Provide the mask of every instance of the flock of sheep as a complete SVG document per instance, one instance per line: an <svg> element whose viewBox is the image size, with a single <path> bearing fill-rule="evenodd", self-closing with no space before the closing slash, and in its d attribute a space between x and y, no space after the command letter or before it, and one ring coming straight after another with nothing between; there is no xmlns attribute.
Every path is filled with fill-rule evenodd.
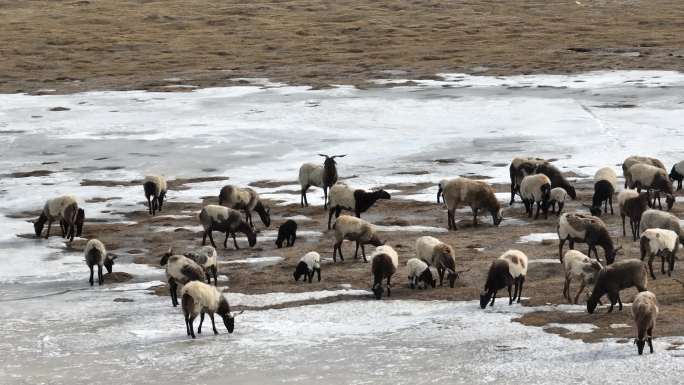
<svg viewBox="0 0 684 385"><path fill-rule="evenodd" d="M620 290L635 286L639 292L631 306L637 328L636 344L641 355L646 342L653 353L652 337L658 310L656 296L647 290L647 276L655 277L652 264L656 257L661 257L661 272L670 275L673 270L677 252L684 235L678 217L662 210L660 199L664 194L668 212L675 203L672 181L677 181L680 190L684 176L684 161L675 164L668 175L662 162L654 158L631 156L622 165L626 189L616 195L625 235L625 218L629 218L633 241L640 240L641 260L631 259L615 262L617 252L605 223L599 218L601 214L613 213L613 197L617 190L617 175L610 167L596 171L590 215L581 213L562 213L566 199L576 199L575 189L555 166L543 159L530 157L514 158L510 165L511 205L519 194L529 217L548 216L549 209L558 215L559 258L565 269L564 297L571 301L570 285L573 279L579 279L581 286L574 298L575 304L587 285L593 287L586 308L591 314L605 294L611 302L609 313L617 302L621 311ZM261 201L256 190L228 185L222 188L219 195L219 205L205 205L199 214L199 220L204 230L201 249L177 255L170 250L160 260L165 267L173 306L178 306L178 288L181 287L181 302L188 335L195 339L194 320L200 315L199 334L205 314L209 314L215 335L214 313L221 317L229 333L233 331L235 318L226 299L211 283L217 284L218 258L212 232L225 233L224 249L230 236L237 250L236 232L246 234L250 247L256 245L257 237L251 214L256 212L265 226L270 226L270 210ZM374 298L380 299L384 293L383 280L387 291L387 297L391 295L391 279L398 268L398 253L380 240L375 226L359 217L379 199L391 199L385 190L365 191L339 183L335 159L345 155L319 155L325 158L323 165L305 162L299 170L302 206L308 206L306 192L312 186L323 188L324 206L328 211L328 227L334 230L333 261L344 260L341 247L343 240L356 241L355 259L359 248L366 263L365 245L376 246L370 257ZM452 289L459 275L454 250L451 246L431 236L421 236L415 242L416 256L407 261L410 288L443 285L445 276ZM455 210L468 205L472 210L474 227L481 210L490 214L496 227L502 220L502 207L489 183L463 178L439 181L437 202L443 201L447 209L448 228L456 231ZM491 263L480 299L480 307L493 306L498 290L508 288L509 304L520 301L528 265L528 257L520 250L509 250ZM71 240L81 234L85 215L74 196L62 196L47 201L39 218L34 222L35 236L40 236L47 222L47 239L53 222L59 221L63 236ZM97 265L99 285L103 285L102 266L111 273L116 256L107 253L105 245L97 239L90 239L85 248L85 259L90 271L90 285L94 284L94 269ZM142 181L150 215L162 210L167 188L164 177L150 175ZM293 274L296 282L302 277L311 282L315 273L321 281L321 257L313 250L301 258ZM276 243L278 247L294 245L298 225L291 218L280 226ZM575 242L588 244L588 256L574 249ZM597 246L603 248L606 266L600 264ZM571 250L563 254L563 246L567 241ZM341 215L342 210L352 211L354 215ZM208 236L212 246L204 246Z"/></svg>

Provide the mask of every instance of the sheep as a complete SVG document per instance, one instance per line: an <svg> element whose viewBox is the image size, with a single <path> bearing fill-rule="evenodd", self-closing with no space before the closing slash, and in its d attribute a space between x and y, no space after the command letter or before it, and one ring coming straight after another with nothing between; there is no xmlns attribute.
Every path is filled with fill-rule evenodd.
<svg viewBox="0 0 684 385"><path fill-rule="evenodd" d="M592 205L590 209L592 215L599 217L601 213L601 205L604 204L604 213L608 213L608 205L610 205L611 216L613 213L613 196L617 188L617 176L614 170L609 167L604 167L597 171L594 176L594 193L592 199Z"/></svg>
<svg viewBox="0 0 684 385"><path fill-rule="evenodd" d="M600 246L604 249L606 262L609 265L613 263L617 253L622 247L615 248L605 223L597 217L578 213L565 213L560 216L557 231L559 239L559 258L561 263L563 263L563 246L566 241L570 241L569 248L574 249L574 242L587 243L588 247L588 255L590 258L592 249L597 260L599 260L598 254L596 246Z"/></svg>
<svg viewBox="0 0 684 385"><path fill-rule="evenodd" d="M589 314L593 313L601 297L606 294L611 302L608 312L612 312L615 303L619 303L619 310L622 311L622 304L618 291L635 286L639 292L647 291L647 276L646 265L642 262L636 259L627 259L629 260L619 261L609 266L603 268L598 274L592 293L587 302L587 309Z"/></svg>
<svg viewBox="0 0 684 385"><path fill-rule="evenodd" d="M511 186L511 199L509 205L514 203L515 194L520 192L520 184L525 176L534 174L537 166L545 161L544 159L532 157L515 157L512 161L509 167Z"/></svg>
<svg viewBox="0 0 684 385"><path fill-rule="evenodd" d="M619 209L622 221L623 236L626 236L625 225L625 217L629 217L630 221L631 233L634 241L636 241L640 231L642 215L648 209L649 197L648 192L639 193L634 190L623 190L618 196Z"/></svg>
<svg viewBox="0 0 684 385"><path fill-rule="evenodd" d="M184 285L192 281L198 281L202 282L206 279L204 268L191 259L182 255L174 255L170 249L168 252L163 255L160 261L160 266L166 266L166 276L169 284L169 288L172 304L175 308L178 305L177 294L178 285Z"/></svg>
<svg viewBox="0 0 684 385"><path fill-rule="evenodd" d="M681 243L684 239L684 230L681 225L679 218L671 213L653 209L648 209L642 214L641 221L641 227L646 229L651 228L658 228L671 230L678 234Z"/></svg>
<svg viewBox="0 0 684 385"><path fill-rule="evenodd" d="M301 166L299 170L299 180L301 188L301 207L309 206L306 195L307 190L311 186L322 187L324 194L324 208L327 209L328 195L328 188L332 187L337 182L338 176L336 166L335 158L345 157L347 155L338 155L330 156L323 154L317 154L325 158L323 166L318 165L311 163L306 163Z"/></svg>
<svg viewBox="0 0 684 385"><path fill-rule="evenodd" d="M78 224L79 218L79 209L76 196L71 195L66 195L47 200L39 217L34 223L35 236L39 238L47 221L47 230L45 238L49 237L51 226L54 221L58 221L63 229L63 235L72 242L77 231L77 227L82 227L82 221Z"/></svg>
<svg viewBox="0 0 684 385"><path fill-rule="evenodd" d="M477 227L477 217L479 209L484 209L489 211L492 217L494 226L498 226L503 219L500 204L496 197L494 190L487 182L475 181L465 178L458 178L448 182L444 188L444 200L447 206L448 222L448 230L456 230L455 213L455 209L462 205L470 205L473 215L473 225Z"/></svg>
<svg viewBox="0 0 684 385"><path fill-rule="evenodd" d="M551 184L550 180L545 174L537 174L524 177L520 185L520 194L525 206L526 212L530 218L532 217L533 209L535 202L537 205L537 209L535 219L538 218L540 210L543 210L545 219L548 219L548 210L550 198Z"/></svg>
<svg viewBox="0 0 684 385"><path fill-rule="evenodd" d="M339 217L342 210L346 210L353 211L359 219L362 213L366 211L379 199L391 199L390 194L381 189L369 192L362 189L353 189L343 183L337 183L330 188L329 207L328 230L331 230L331 219L334 213L336 218Z"/></svg>
<svg viewBox="0 0 684 385"><path fill-rule="evenodd" d="M207 280L207 283L211 284L211 277L213 276L215 287L217 284L218 258L217 252L215 248L207 245L188 253L183 254L194 261L204 269Z"/></svg>
<svg viewBox="0 0 684 385"><path fill-rule="evenodd" d="M413 289L421 285L426 288L429 284L434 289L436 286L436 279L438 274L437 270L421 259L415 258L410 258L406 264L408 272L409 286Z"/></svg>
<svg viewBox="0 0 684 385"><path fill-rule="evenodd" d="M682 182L684 179L684 161L680 161L672 166L672 168L670 172L669 177L672 181L677 181L678 183L677 190L681 190L682 188Z"/></svg>
<svg viewBox="0 0 684 385"><path fill-rule="evenodd" d="M194 331L194 319L200 314L200 322L197 331L200 335L205 313L208 313L212 323L212 327L215 335L219 334L215 325L214 314L220 315L229 334L234 332L235 316L230 313L230 307L228 302L225 298L216 288L199 281L188 282L182 289L181 294L182 307L185 320L187 335L196 338Z"/></svg>
<svg viewBox="0 0 684 385"><path fill-rule="evenodd" d="M214 205L208 205L203 207L199 215L199 219L204 231L202 245L205 245L207 236L208 236L213 247L216 248L212 235L212 231L226 232L226 237L224 241L224 248L227 248L227 242L229 234L232 236L235 248L239 249L236 239L235 232L242 232L247 236L250 248L255 245L257 236L253 229L241 216L239 211L222 206Z"/></svg>
<svg viewBox="0 0 684 385"><path fill-rule="evenodd" d="M383 293L382 280L386 278L387 296L391 297L391 286L390 281L392 276L396 271L398 267L398 255L392 247L387 245L382 245L377 247L371 256L371 270L373 277L373 281L372 290L377 300L381 299Z"/></svg>
<svg viewBox="0 0 684 385"><path fill-rule="evenodd" d="M649 228L644 231L641 236L640 241L641 260L643 261L646 255L649 255L648 264L651 276L655 280L656 278L653 271L653 261L656 256L661 256L661 268L662 274L665 274L665 262L667 261L668 265L668 269L667 273L669 277L674 269L677 252L679 248L679 239L677 233L670 230L654 228Z"/></svg>
<svg viewBox="0 0 684 385"><path fill-rule="evenodd" d="M156 176L145 176L143 183L144 192L148 203L148 210L151 215L155 215L157 211L161 211L167 190L167 184L164 177L154 175Z"/></svg>
<svg viewBox="0 0 684 385"><path fill-rule="evenodd" d="M653 190L655 192L651 207L654 207L657 198L659 209L662 209L660 198L660 192L666 193L666 201L668 210L670 210L675 202L673 186L665 170L658 167L639 163L632 166L629 170L631 178L630 188L636 188L639 193L643 188L649 191Z"/></svg>
<svg viewBox="0 0 684 385"><path fill-rule="evenodd" d="M527 273L528 259L524 253L518 250L508 250L490 265L484 290L480 296L480 305L483 310L488 304L493 307L498 290L507 287L509 295L509 306L516 300L520 303L523 285ZM514 284L515 287L512 296L511 289Z"/></svg>
<svg viewBox="0 0 684 385"><path fill-rule="evenodd" d="M591 258L580 252L575 250L570 250L565 253L564 259L565 281L563 292L563 296L569 301L571 301L570 292L570 285L573 279L579 279L581 284L580 288L577 293L572 303L577 304L580 295L586 286L594 284L599 271L604 267L600 263L600 262L592 260Z"/></svg>
<svg viewBox="0 0 684 385"><path fill-rule="evenodd" d="M251 188L241 188L231 185L225 185L220 191L218 199L219 199L219 205L238 210L244 210L246 220L253 228L253 224L251 212L256 210L263 224L267 227L269 227L271 222L270 213L270 208L266 208L263 204L257 192Z"/></svg>
<svg viewBox="0 0 684 385"><path fill-rule="evenodd" d="M440 280L440 286L443 286L444 273L446 272L450 287L453 288L456 280L462 271L456 272L456 265L455 254L452 247L436 238L429 236L422 236L417 239L415 245L417 258L422 259L437 269Z"/></svg>
<svg viewBox="0 0 684 385"><path fill-rule="evenodd" d="M335 233L335 240L333 254L333 260L335 263L338 250L341 261L345 261L342 253L341 244L345 239L356 242L356 249L354 259L357 259L359 246L361 247L364 262L368 262L366 258L364 245L369 244L376 246L384 245L377 236L375 227L371 224L359 218L347 215L341 215L336 221L333 226Z"/></svg>
<svg viewBox="0 0 684 385"><path fill-rule="evenodd" d="M536 168L534 173L539 174L545 174L551 181L551 188L560 187L566 190L568 194L573 200L576 199L576 192L574 187L569 183L560 170L549 162L543 162L538 164Z"/></svg>
<svg viewBox="0 0 684 385"><path fill-rule="evenodd" d="M321 280L320 254L314 251L306 253L300 260L293 274L296 283L302 275L304 278L304 282L308 278L309 283L311 283L315 272L317 274L318 282L322 281Z"/></svg>
<svg viewBox="0 0 684 385"><path fill-rule="evenodd" d="M112 272L114 261L118 256L108 255L105 247L103 243L95 238L88 241L84 250L85 260L90 270L90 275L89 282L92 287L94 284L94 266L98 265L98 284L103 286L104 280L102 270L103 265L107 270L107 272L111 274Z"/></svg>
<svg viewBox="0 0 684 385"><path fill-rule="evenodd" d="M656 325L656 320L659 312L657 300L655 294L649 291L644 291L637 294L632 304L632 312L637 331L637 335L635 341L638 350L638 354L642 356L646 341L649 345L650 353L654 352L652 341L653 335L653 330Z"/></svg>
<svg viewBox="0 0 684 385"><path fill-rule="evenodd" d="M296 240L297 223L293 220L290 219L285 222L279 227L278 232L277 238L275 242L277 248L281 248L284 242L286 242L286 247L292 247Z"/></svg>
<svg viewBox="0 0 684 385"><path fill-rule="evenodd" d="M636 164L641 163L654 166L665 170L664 164L659 160L655 158L646 157L633 155L625 159L622 165L623 175L625 180L624 187L626 188L631 185L632 181L631 172L629 171L632 166Z"/></svg>

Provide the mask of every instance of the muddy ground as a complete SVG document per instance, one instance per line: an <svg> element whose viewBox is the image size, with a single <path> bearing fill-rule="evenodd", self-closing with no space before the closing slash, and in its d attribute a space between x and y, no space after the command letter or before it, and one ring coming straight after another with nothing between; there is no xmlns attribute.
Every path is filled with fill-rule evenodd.
<svg viewBox="0 0 684 385"><path fill-rule="evenodd" d="M541 73L568 73L591 70L642 69L681 70L684 51L684 2L677 0L626 1L622 0L516 0L506 1L472 0L460 1L410 0L366 2L297 0L266 2L155 0L108 1L104 0L24 1L0 2L0 58L0 92L70 92L108 89L145 89L167 91L187 91L186 85L203 87L233 85L237 77L266 77L276 81L322 87L332 84L352 84L367 88L369 78L431 78L442 72L462 72L495 75Z"/></svg>

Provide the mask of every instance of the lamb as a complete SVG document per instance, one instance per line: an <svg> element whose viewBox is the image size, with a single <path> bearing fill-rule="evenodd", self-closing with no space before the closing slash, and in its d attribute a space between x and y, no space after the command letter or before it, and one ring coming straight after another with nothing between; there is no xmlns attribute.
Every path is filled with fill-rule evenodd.
<svg viewBox="0 0 684 385"><path fill-rule="evenodd" d="M574 242L587 243L589 250L587 254L590 258L592 249L597 260L599 259L596 246L600 246L604 249L606 262L609 265L613 263L617 253L622 247L615 248L605 223L597 217L578 213L565 213L560 216L557 229L559 240L559 259L563 264L563 246L566 241L570 242L569 249L574 249Z"/></svg>
<svg viewBox="0 0 684 385"><path fill-rule="evenodd" d="M425 289L429 285L434 289L436 286L436 279L438 274L437 270L421 259L415 258L411 258L406 263L408 274L409 284L412 289L422 285Z"/></svg>
<svg viewBox="0 0 684 385"><path fill-rule="evenodd" d="M530 218L532 217L533 209L535 202L537 205L537 209L535 219L538 218L540 210L543 210L545 219L548 219L548 210L550 198L551 186L550 178L543 174L537 174L524 177L520 185L520 194L525 206L526 212Z"/></svg>
<svg viewBox="0 0 684 385"><path fill-rule="evenodd" d="M371 256L371 270L373 277L373 283L372 290L377 300L381 299L383 293L382 280L386 278L387 296L391 297L391 286L390 281L392 276L396 271L398 267L398 255L392 247L387 245L382 245L377 247Z"/></svg>
<svg viewBox="0 0 684 385"><path fill-rule="evenodd" d="M82 220L79 225L79 209L76 196L71 195L66 195L47 200L39 217L34 223L35 235L39 238L47 221L47 230L45 238L49 237L51 225L55 221L60 222L60 227L64 226L62 234L72 241L77 231L77 227L82 227Z"/></svg>
<svg viewBox="0 0 684 385"><path fill-rule="evenodd" d="M226 237L224 241L224 248L227 248L227 242L229 234L232 236L235 248L239 249L236 239L236 232L242 232L247 236L250 248L255 245L257 236L253 229L241 216L239 211L222 206L214 205L208 205L203 207L199 215L199 219L204 229L202 245L205 245L207 236L208 236L213 247L216 248L212 235L212 231L226 232Z"/></svg>
<svg viewBox="0 0 684 385"><path fill-rule="evenodd" d="M290 219L285 222L279 227L278 232L277 238L275 242L277 248L281 248L284 242L286 242L286 247L292 247L296 240L297 223L293 220Z"/></svg>
<svg viewBox="0 0 684 385"><path fill-rule="evenodd" d="M498 226L503 219L500 204L496 197L494 190L490 185L485 182L472 180L464 178L458 178L448 182L444 188L444 200L447 206L448 218L448 230L456 230L455 213L456 208L462 205L469 205L473 213L473 225L477 227L477 217L479 209L488 210L492 217L494 226Z"/></svg>
<svg viewBox="0 0 684 385"><path fill-rule="evenodd" d="M570 294L570 285L573 279L579 279L581 284L580 288L577 293L574 299L574 304L577 304L580 295L586 286L594 284L599 272L603 267L600 262L592 260L591 258L580 252L575 250L570 250L566 252L564 259L565 281L563 292L563 296L569 301L571 301Z"/></svg>
<svg viewBox="0 0 684 385"><path fill-rule="evenodd" d="M347 155L338 155L330 156L323 154L317 154L325 158L323 166L318 165L311 163L306 163L301 166L299 172L299 180L301 188L301 207L309 206L306 195L308 188L312 186L321 187L324 192L324 208L327 209L327 196L328 188L332 187L337 182L338 176L336 166L335 158L343 157Z"/></svg>
<svg viewBox="0 0 684 385"><path fill-rule="evenodd" d="M646 229L651 228L658 228L671 230L678 234L680 243L684 238L684 230L681 225L679 218L673 214L655 209L648 209L642 214L641 221L641 227Z"/></svg>
<svg viewBox="0 0 684 385"><path fill-rule="evenodd" d="M566 190L560 187L556 187L551 189L549 203L551 208L551 212L556 214L558 216L561 214L564 207L564 204L568 197ZM556 212L556 204L558 204L558 209Z"/></svg>
<svg viewBox="0 0 684 385"><path fill-rule="evenodd" d="M160 266L166 266L166 276L169 284L169 288L172 304L175 308L178 304L177 295L178 284L182 286L192 281L198 281L203 282L206 278L204 268L191 259L182 255L173 255L171 249L163 255L160 261Z"/></svg>
<svg viewBox="0 0 684 385"><path fill-rule="evenodd" d="M632 179L630 169L635 164L641 163L654 166L665 170L664 164L659 160L655 158L646 157L633 155L625 159L622 165L623 175L625 179L624 187L626 188L631 185Z"/></svg>
<svg viewBox="0 0 684 385"><path fill-rule="evenodd" d="M341 245L344 240L356 241L356 249L354 258L357 258L359 246L361 247L364 262L367 262L364 245L369 244L377 247L385 244L378 239L375 227L371 224L359 218L347 215L341 215L336 221L332 228L335 230L335 240L333 254L333 260L335 263L338 250L341 261L345 261L341 249Z"/></svg>
<svg viewBox="0 0 684 385"><path fill-rule="evenodd" d="M520 303L523 285L527 273L528 259L524 253L518 250L508 250L496 260L492 262L488 274L484 290L480 296L480 305L483 310L488 304L493 307L498 290L508 287L509 296L509 306L516 300ZM514 284L515 287L512 296L511 289Z"/></svg>
<svg viewBox="0 0 684 385"><path fill-rule="evenodd" d="M611 215L614 214L613 210L612 199L617 187L617 176L614 170L609 167L604 167L597 171L594 176L594 193L592 199L592 205L590 210L592 215L599 217L601 213L601 205L604 204L604 213L607 213L608 205L610 205Z"/></svg>
<svg viewBox="0 0 684 385"><path fill-rule="evenodd" d="M146 176L143 181L144 192L148 203L148 210L151 215L155 215L157 211L161 211L167 190L167 184L164 177L154 175L156 176Z"/></svg>
<svg viewBox="0 0 684 385"><path fill-rule="evenodd" d="M308 278L309 283L311 283L315 272L317 274L318 282L322 281L321 280L320 254L314 251L307 253L300 259L298 264L293 275L296 282L298 281L301 276L304 276L304 282Z"/></svg>
<svg viewBox="0 0 684 385"><path fill-rule="evenodd" d="M639 292L647 291L647 276L646 265L642 262L636 259L627 259L629 260L619 261L609 266L605 267L599 272L591 295L587 302L587 309L589 314L593 313L601 297L606 294L611 302L608 312L612 312L615 303L619 303L619 310L622 310L622 304L618 291L635 286Z"/></svg>
<svg viewBox="0 0 684 385"><path fill-rule="evenodd" d="M257 192L251 188L241 188L231 185L225 185L220 191L218 199L219 199L219 205L238 210L244 210L247 222L253 227L252 217L251 212L256 210L263 224L267 227L269 227L271 222L270 213L270 208L266 208L263 204Z"/></svg>
<svg viewBox="0 0 684 385"><path fill-rule="evenodd" d="M446 272L450 287L453 288L456 280L462 271L456 272L456 265L455 254L452 247L436 238L429 236L422 236L417 239L415 245L417 258L426 261L437 269L440 280L440 286L443 286L444 273Z"/></svg>
<svg viewBox="0 0 684 385"><path fill-rule="evenodd" d="M665 274L665 262L667 261L668 265L668 269L667 273L670 277L673 270L679 245L679 240L678 235L673 231L664 229L650 228L644 231L641 236L640 241L641 260L643 261L646 255L649 255L648 264L651 276L655 280L656 278L653 271L653 261L656 256L661 256L661 268L662 274Z"/></svg>
<svg viewBox="0 0 684 385"><path fill-rule="evenodd" d="M672 166L672 168L670 172L669 177L672 181L677 181L678 183L677 190L681 190L682 188L682 182L684 179L684 161L680 161Z"/></svg>
<svg viewBox="0 0 684 385"><path fill-rule="evenodd" d="M662 209L660 198L660 192L664 192L666 195L666 201L668 210L670 210L675 202L673 186L665 170L658 167L640 163L639 163L632 166L629 170L631 178L630 188L636 188L639 193L643 187L650 192L651 190L655 191L651 207L654 207L657 198L659 209Z"/></svg>
<svg viewBox="0 0 684 385"><path fill-rule="evenodd" d="M520 192L520 184L525 176L534 174L537 166L545 161L544 159L532 157L515 157L512 161L509 167L511 186L511 199L509 205L514 203L515 194Z"/></svg>
<svg viewBox="0 0 684 385"><path fill-rule="evenodd" d="M366 211L379 199L391 199L390 194L381 189L370 192L360 189L353 189L343 183L336 183L330 190L329 207L328 230L331 230L331 219L334 212L337 219L342 210L346 210L353 211L359 219L362 213Z"/></svg>
<svg viewBox="0 0 684 385"><path fill-rule="evenodd" d="M197 331L200 335L205 313L208 313L212 323L212 327L215 335L219 334L215 325L214 314L220 315L229 334L234 332L235 316L230 313L230 307L228 302L225 298L216 288L199 281L186 283L181 292L182 300L182 305L186 326L187 335L196 338L194 331L194 319L200 314L200 322Z"/></svg>
<svg viewBox="0 0 684 385"><path fill-rule="evenodd" d="M85 260L90 270L90 277L89 282L92 287L94 283L93 277L94 273L94 266L98 265L98 281L99 285L103 285L104 281L102 270L103 265L107 269L108 273L112 273L114 261L118 256L109 256L103 243L95 238L88 241L84 250Z"/></svg>
<svg viewBox="0 0 684 385"><path fill-rule="evenodd" d="M203 246L196 250L188 253L184 253L184 256L188 257L194 261L204 269L207 279L207 283L211 284L211 277L213 276L215 287L217 284L218 258L217 252L215 248L207 245L208 246Z"/></svg>
<svg viewBox="0 0 684 385"><path fill-rule="evenodd" d="M644 291L637 294L632 304L632 313L634 318L637 331L637 336L635 341L639 355L643 355L643 350L646 342L648 342L650 353L654 352L652 341L653 335L653 330L656 325L656 319L659 312L657 300L655 294L649 291Z"/></svg>
<svg viewBox="0 0 684 385"><path fill-rule="evenodd" d="M648 192L639 193L634 190L623 190L618 196L619 209L622 221L623 232L623 236L626 236L625 225L625 217L629 217L632 236L635 242L640 231L642 215L648 209L649 197Z"/></svg>
<svg viewBox="0 0 684 385"><path fill-rule="evenodd" d="M576 199L576 192L574 187L569 183L560 170L549 162L543 162L538 164L535 170L535 174L545 174L551 181L551 188L559 187L563 187L573 200Z"/></svg>

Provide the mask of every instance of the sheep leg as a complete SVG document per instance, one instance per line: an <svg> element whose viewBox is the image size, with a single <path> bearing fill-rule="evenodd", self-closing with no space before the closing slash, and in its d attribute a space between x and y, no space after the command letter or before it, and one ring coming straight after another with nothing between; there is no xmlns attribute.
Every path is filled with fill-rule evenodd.
<svg viewBox="0 0 684 385"><path fill-rule="evenodd" d="M661 252L661 273L664 274L665 274L665 262L666 254L665 252ZM669 261L669 256L668 259Z"/></svg>
<svg viewBox="0 0 684 385"><path fill-rule="evenodd" d="M98 282L100 286L103 285L103 280L104 282L102 271L102 266L100 265L98 265Z"/></svg>
<svg viewBox="0 0 684 385"><path fill-rule="evenodd" d="M308 278L309 283L312 283L312 279L314 274L314 271L311 271L306 274L306 278Z"/></svg>
<svg viewBox="0 0 684 385"><path fill-rule="evenodd" d="M438 267L438 273L440 280L440 286L443 286L443 279L445 270L442 266Z"/></svg>
<svg viewBox="0 0 684 385"><path fill-rule="evenodd" d="M509 297L509 304L510 306L513 302L512 291L511 292L512 286L513 285L509 285L507 286ZM517 287L515 289L517 292Z"/></svg>
<svg viewBox="0 0 684 385"><path fill-rule="evenodd" d="M201 334L201 330L204 319L205 314L203 313L205 312L201 312L200 315L200 321L197 332L199 334Z"/></svg>
<svg viewBox="0 0 684 385"><path fill-rule="evenodd" d="M624 237L626 236L625 221L625 216L622 212L621 214L622 220L623 236Z"/></svg>
<svg viewBox="0 0 684 385"><path fill-rule="evenodd" d="M515 194L515 187L514 183L511 183L511 199L509 203L509 206L512 206L514 202Z"/></svg>
<svg viewBox="0 0 684 385"><path fill-rule="evenodd" d="M235 232L230 233L232 234L232 238L234 242L235 249L238 250L239 250L238 244L237 244ZM227 243L227 239L228 235L226 235L226 241Z"/></svg>
<svg viewBox="0 0 684 385"><path fill-rule="evenodd" d="M574 300L574 304L577 304L581 293L582 293L585 287L585 283L583 279L581 281L581 285L579 290L576 295Z"/></svg>
<svg viewBox="0 0 684 385"><path fill-rule="evenodd" d="M520 276L519 278L519 282L517 298L517 303L520 303L523 287L524 281L525 281L525 277L524 276Z"/></svg>
<svg viewBox="0 0 684 385"><path fill-rule="evenodd" d="M569 294L568 296L571 281L571 277L569 273L566 273L565 278L564 286L563 291L563 297L569 301Z"/></svg>
<svg viewBox="0 0 684 385"><path fill-rule="evenodd" d="M388 276L387 279L387 296L390 297L391 295L391 283L390 285L391 276Z"/></svg>
<svg viewBox="0 0 684 385"><path fill-rule="evenodd" d="M494 304L496 298L497 292L498 291L494 291L492 297L492 299L490 303L490 307L492 307Z"/></svg>
<svg viewBox="0 0 684 385"><path fill-rule="evenodd" d="M613 206L612 198L612 194L611 194L608 199L609 199L609 203L610 207L611 215L614 215Z"/></svg>
<svg viewBox="0 0 684 385"><path fill-rule="evenodd" d="M184 314L186 330L187 335L190 336L191 336L190 325L189 315L187 314L188 313Z"/></svg>
<svg viewBox="0 0 684 385"><path fill-rule="evenodd" d="M94 270L93 266L89 266L90 270L90 277L89 282L92 287L94 284L94 278L93 280L94 274Z"/></svg>
<svg viewBox="0 0 684 385"><path fill-rule="evenodd" d="M152 204L150 198L150 196L147 196L148 208L149 214L152 214Z"/></svg>
<svg viewBox="0 0 684 385"><path fill-rule="evenodd" d="M615 303L617 303L617 299L618 295L614 293L608 293L609 300L611 304L610 309L609 307L608 313L611 313L613 310Z"/></svg>
<svg viewBox="0 0 684 385"><path fill-rule="evenodd" d="M619 310L622 311L623 309L623 305L621 301L621 299L619 295L619 291L617 294L617 299L619 306Z"/></svg>
<svg viewBox="0 0 684 385"><path fill-rule="evenodd" d="M563 249L563 246L566 240L567 239L559 239L559 259L562 264L563 262L563 257L562 253Z"/></svg>
<svg viewBox="0 0 684 385"><path fill-rule="evenodd" d="M571 250L575 250L574 249L575 240L571 238L569 240L569 247Z"/></svg>
<svg viewBox="0 0 684 385"><path fill-rule="evenodd" d="M368 262L366 257L364 244L361 244L362 255L364 260L364 263L367 263Z"/></svg>
<svg viewBox="0 0 684 385"><path fill-rule="evenodd" d="M409 277L409 286L411 289L415 289L416 286L415 277Z"/></svg>
<svg viewBox="0 0 684 385"><path fill-rule="evenodd" d="M213 313L209 313L210 318L212 323L212 328L215 335L217 335L219 334L216 328L215 323L214 315Z"/></svg>
<svg viewBox="0 0 684 385"><path fill-rule="evenodd" d="M203 236L203 238L202 245L204 246L206 244L207 232L205 229Z"/></svg>
<svg viewBox="0 0 684 385"><path fill-rule="evenodd" d="M336 209L331 208L329 211L328 226L328 230L332 229L331 228L331 221L333 214L335 210Z"/></svg>
<svg viewBox="0 0 684 385"><path fill-rule="evenodd" d="M649 256L649 259L648 264L651 277L655 280L656 278L654 274L653 267L652 265L656 255L653 253L652 252Z"/></svg>
<svg viewBox="0 0 684 385"><path fill-rule="evenodd" d="M294 245L296 240L296 234L291 234L290 238L288 240L288 247L290 247Z"/></svg>
<svg viewBox="0 0 684 385"><path fill-rule="evenodd" d="M477 220L478 210L479 210L478 208L474 208L473 210L472 208L473 214L473 227L477 227L478 223Z"/></svg>
<svg viewBox="0 0 684 385"><path fill-rule="evenodd" d="M194 331L194 321L195 317L190 317L188 322L189 324L190 335L194 340L196 337Z"/></svg>
<svg viewBox="0 0 684 385"><path fill-rule="evenodd" d="M215 243L213 239L212 231L211 230L207 230L205 233L205 237L207 233L208 234L210 241L211 245L216 249L217 248ZM204 241L203 244L204 246Z"/></svg>
<svg viewBox="0 0 684 385"><path fill-rule="evenodd" d="M175 308L178 304L177 299L177 285L174 279L170 277L168 281L169 285L169 289L172 302L172 304Z"/></svg>
<svg viewBox="0 0 684 385"><path fill-rule="evenodd" d="M49 237L51 227L52 223L52 220L48 220L47 230L46 237L44 238L48 239Z"/></svg>
<svg viewBox="0 0 684 385"><path fill-rule="evenodd" d="M359 242L357 239L356 243L356 247L355 252L354 259L357 259L358 257Z"/></svg>
<svg viewBox="0 0 684 385"><path fill-rule="evenodd" d="M217 286L217 268L216 266L212 266L211 268L214 281L214 285Z"/></svg>
<svg viewBox="0 0 684 385"><path fill-rule="evenodd" d="M647 333L648 337L647 342L649 346L650 352L650 353L654 353L654 351L652 341L652 333L653 329L652 327L647 329Z"/></svg>
<svg viewBox="0 0 684 385"><path fill-rule="evenodd" d="M328 190L327 186L323 186L324 198L324 209L328 209L327 208L328 199L327 194L328 196L327 191Z"/></svg>
<svg viewBox="0 0 684 385"><path fill-rule="evenodd" d="M452 230L452 218L453 212L451 210L447 210L448 222L448 230Z"/></svg>

